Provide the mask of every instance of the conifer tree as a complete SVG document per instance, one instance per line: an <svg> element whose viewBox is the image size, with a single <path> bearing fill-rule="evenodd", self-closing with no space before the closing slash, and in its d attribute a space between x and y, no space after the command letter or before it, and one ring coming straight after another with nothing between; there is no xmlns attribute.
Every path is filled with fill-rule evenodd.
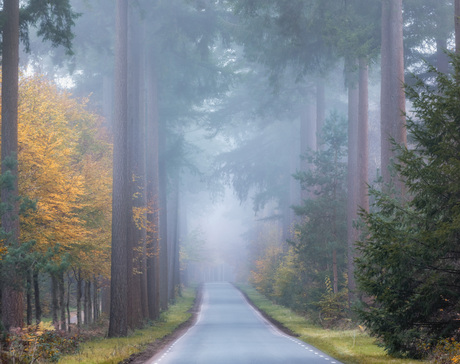
<svg viewBox="0 0 460 364"><path fill-rule="evenodd" d="M411 146L395 145L399 157L395 165L396 171L403 177L409 198L407 202L398 201L391 192L382 192L374 188L372 192L375 201L371 213L362 213L368 229L363 241L359 243L361 255L358 260L358 274L359 286L366 295L373 298L361 312L362 317L373 334L382 340L388 352L405 356L418 357L424 354L419 342L435 342L443 338L454 336L460 327L458 319L460 288L459 254L458 244L460 213L458 207L460 192L458 181L460 177L460 158L458 152L460 106L458 99L460 88L456 76L460 70L460 60L456 55L452 62L456 72L453 76L437 72L433 66L429 71L437 75L435 84L424 84L420 79L415 87L406 90L413 104L414 113L407 121L407 127L412 139Z"/></svg>

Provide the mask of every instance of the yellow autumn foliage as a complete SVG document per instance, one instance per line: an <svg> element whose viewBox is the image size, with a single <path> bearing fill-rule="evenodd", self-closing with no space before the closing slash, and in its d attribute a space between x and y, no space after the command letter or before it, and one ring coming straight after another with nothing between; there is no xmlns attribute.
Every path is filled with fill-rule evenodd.
<svg viewBox="0 0 460 364"><path fill-rule="evenodd" d="M18 128L19 150L18 158L19 180L19 194L36 202L36 212L21 217L21 241L36 240L36 250L43 253L59 244L62 253L70 253L74 263L90 274L109 274L111 195L111 146L97 116L86 110L86 100L76 100L68 93L58 89L56 85L43 77L34 75L29 77L21 77L19 93L19 123Z"/></svg>

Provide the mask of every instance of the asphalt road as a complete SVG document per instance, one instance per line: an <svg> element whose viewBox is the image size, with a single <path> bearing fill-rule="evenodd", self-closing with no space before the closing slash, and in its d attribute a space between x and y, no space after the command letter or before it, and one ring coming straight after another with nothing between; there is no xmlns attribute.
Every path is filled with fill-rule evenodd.
<svg viewBox="0 0 460 364"><path fill-rule="evenodd" d="M315 348L281 332L269 323L253 308L249 304L238 290L229 283L207 283L204 288L201 310L196 323L181 337L167 348L146 362L150 364L224 364L228 363L237 364L249 363L254 364L264 364L277 363L290 364L301 363L310 364L341 363L321 352Z"/></svg>

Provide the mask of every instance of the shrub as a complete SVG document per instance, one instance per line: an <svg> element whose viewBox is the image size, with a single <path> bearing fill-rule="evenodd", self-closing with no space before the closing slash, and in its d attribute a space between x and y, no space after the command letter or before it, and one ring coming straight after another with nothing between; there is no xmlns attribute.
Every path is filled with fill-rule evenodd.
<svg viewBox="0 0 460 364"><path fill-rule="evenodd" d="M73 336L68 333L54 330L49 326L40 323L39 325L28 326L22 329L16 329L4 335L2 342L0 357L0 362L31 363L57 362L62 354L67 354L74 353L78 351L81 340L79 336Z"/></svg>

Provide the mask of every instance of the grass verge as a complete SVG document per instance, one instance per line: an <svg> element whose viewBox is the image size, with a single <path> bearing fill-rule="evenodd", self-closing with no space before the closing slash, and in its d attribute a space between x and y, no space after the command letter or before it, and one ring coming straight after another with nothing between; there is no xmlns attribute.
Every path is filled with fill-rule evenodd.
<svg viewBox="0 0 460 364"><path fill-rule="evenodd" d="M236 285L240 290L244 292L256 307L270 317L277 321L298 336L299 339L312 345L331 356L347 364L420 364L429 362L395 358L390 356L380 347L375 343L375 339L364 333L360 329L350 330L327 330L315 325L311 324L306 318L295 313L291 310L282 306L277 305L262 295L249 285Z"/></svg>
<svg viewBox="0 0 460 364"><path fill-rule="evenodd" d="M189 311L193 306L196 294L196 290L191 288L185 288L183 292L182 296L177 299L175 304L171 306L166 312L162 313L160 319L156 321L146 328L137 330L125 338L105 338L95 339L82 344L78 354L63 356L58 362L64 364L81 363L96 363L100 364L119 363L128 358L133 354L139 353L146 349L148 345L174 332L180 325L188 320L192 315Z"/></svg>

